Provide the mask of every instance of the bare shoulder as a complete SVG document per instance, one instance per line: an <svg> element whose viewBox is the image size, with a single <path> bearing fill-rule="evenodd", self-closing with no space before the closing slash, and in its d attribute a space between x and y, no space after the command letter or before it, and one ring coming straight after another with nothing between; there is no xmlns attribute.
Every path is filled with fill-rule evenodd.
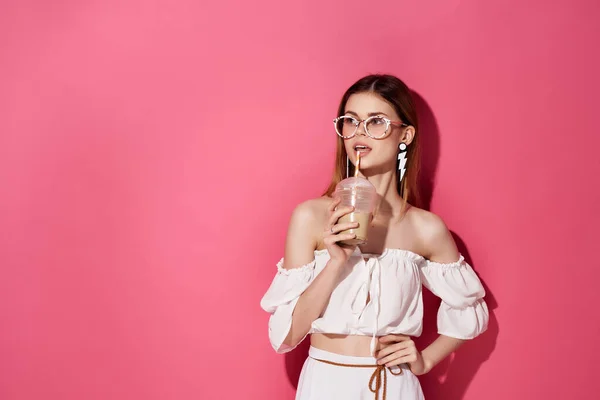
<svg viewBox="0 0 600 400"><path fill-rule="evenodd" d="M285 247L284 268L294 268L309 263L314 257L314 250L318 247L322 234L323 227L327 217L327 210L331 200L325 197L311 199L298 204L293 211L290 220L288 228Z"/></svg>
<svg viewBox="0 0 600 400"><path fill-rule="evenodd" d="M327 213L328 207L332 199L325 197L316 198L307 200L297 205L294 210L291 218L292 222L312 224L317 225L327 217Z"/></svg>
<svg viewBox="0 0 600 400"><path fill-rule="evenodd" d="M426 239L438 238L450 232L442 218L434 213L417 207L412 206L407 214L410 218L412 223L417 227L419 236L423 239L428 240Z"/></svg>
<svg viewBox="0 0 600 400"><path fill-rule="evenodd" d="M456 261L459 257L459 253L452 235L446 224L442 218L434 213L426 210L415 207L411 207L407 215L411 221L412 225L414 226L422 246L425 257L430 260L442 263L448 263Z"/></svg>

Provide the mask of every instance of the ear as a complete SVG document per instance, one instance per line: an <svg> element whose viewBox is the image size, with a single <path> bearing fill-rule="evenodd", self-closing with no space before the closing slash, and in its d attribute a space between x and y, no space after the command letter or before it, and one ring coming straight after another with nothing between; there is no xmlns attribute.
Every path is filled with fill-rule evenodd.
<svg viewBox="0 0 600 400"><path fill-rule="evenodd" d="M413 140L415 136L415 128L412 126L407 126L409 127L405 127L401 135L400 136L400 141L405 143L406 145L410 145L410 144Z"/></svg>

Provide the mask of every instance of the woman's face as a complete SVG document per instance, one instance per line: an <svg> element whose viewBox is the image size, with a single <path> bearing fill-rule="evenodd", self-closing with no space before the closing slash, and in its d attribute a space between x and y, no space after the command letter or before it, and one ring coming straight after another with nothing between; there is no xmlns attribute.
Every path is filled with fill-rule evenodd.
<svg viewBox="0 0 600 400"><path fill-rule="evenodd" d="M412 127L407 128L396 125L390 125L388 131L382 139L373 139L365 133L364 123L360 123L355 135L349 139L344 139L345 149L352 163L356 165L357 151L361 152L360 170L374 169L383 171L395 168L399 145L402 140L407 144L412 137L411 131ZM381 116L395 122L401 122L399 117L392 106L377 94L369 92L364 92L351 95L346 104L344 115L353 117L359 120L365 120L372 116Z"/></svg>

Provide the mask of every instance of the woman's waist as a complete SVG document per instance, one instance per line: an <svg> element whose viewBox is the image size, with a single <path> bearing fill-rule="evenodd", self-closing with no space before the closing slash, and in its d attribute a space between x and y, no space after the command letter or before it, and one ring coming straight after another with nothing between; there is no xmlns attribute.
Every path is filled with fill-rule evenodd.
<svg viewBox="0 0 600 400"><path fill-rule="evenodd" d="M373 357L382 347L377 339L382 336L369 336L357 334L349 334L313 333L310 336L310 342L311 346L317 349L341 355L356 357ZM413 335L403 332L393 333L416 337L417 335ZM374 349L374 353L371 353L372 349Z"/></svg>
<svg viewBox="0 0 600 400"><path fill-rule="evenodd" d="M372 336L360 335L333 334L331 333L312 333L310 339L311 346L321 350L342 355L358 357L367 357L371 356L370 347Z"/></svg>

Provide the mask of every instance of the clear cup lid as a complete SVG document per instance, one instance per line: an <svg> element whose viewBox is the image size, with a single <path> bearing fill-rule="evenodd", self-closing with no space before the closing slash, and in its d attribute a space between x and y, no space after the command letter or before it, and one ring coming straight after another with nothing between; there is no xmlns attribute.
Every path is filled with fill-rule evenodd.
<svg viewBox="0 0 600 400"><path fill-rule="evenodd" d="M376 190L373 184L366 179L361 177L351 177L343 180L339 182L336 186L336 191L343 190L357 190L355 189L361 190L374 191Z"/></svg>

